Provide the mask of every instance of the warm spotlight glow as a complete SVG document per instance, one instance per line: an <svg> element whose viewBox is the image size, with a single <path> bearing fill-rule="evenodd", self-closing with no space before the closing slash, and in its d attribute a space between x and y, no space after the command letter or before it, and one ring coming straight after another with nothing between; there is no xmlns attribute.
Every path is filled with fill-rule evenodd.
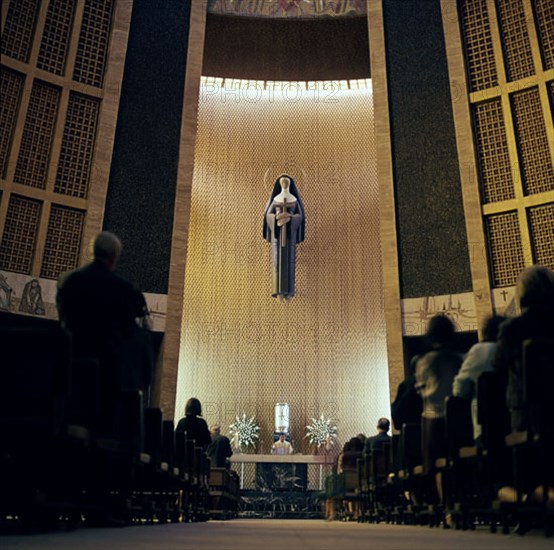
<svg viewBox="0 0 554 550"><path fill-rule="evenodd" d="M257 451L269 451L272 441L275 402L287 402L290 407L290 425L296 451L312 453L305 435L306 425L322 414L336 421L339 445L357 433L374 434L377 418L390 415L386 337L383 307L378 193L371 81L281 82L225 79L204 77L201 83L185 285L183 325L177 388L176 417L182 416L185 400L194 395L202 401L207 422L221 424L225 429L237 415L255 416L261 428ZM296 295L289 304L271 298L271 247L262 237L262 215L277 175L287 173L297 181L306 209L306 239L297 248Z"/></svg>

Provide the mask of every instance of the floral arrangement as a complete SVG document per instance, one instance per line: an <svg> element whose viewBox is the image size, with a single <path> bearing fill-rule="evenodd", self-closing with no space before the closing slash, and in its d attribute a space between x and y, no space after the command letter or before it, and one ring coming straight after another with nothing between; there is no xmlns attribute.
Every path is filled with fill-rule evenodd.
<svg viewBox="0 0 554 550"><path fill-rule="evenodd" d="M254 444L254 439L258 438L259 427L256 423L253 416L249 419L243 412L242 417L236 416L234 423L229 426L229 432L232 437L233 445L236 449L241 450L243 446L247 447Z"/></svg>
<svg viewBox="0 0 554 550"><path fill-rule="evenodd" d="M331 418L325 418L323 413L318 419L312 418L312 423L306 426L307 430L306 436L311 444L316 444L318 448L324 445L328 447L333 444L337 436L337 429Z"/></svg>

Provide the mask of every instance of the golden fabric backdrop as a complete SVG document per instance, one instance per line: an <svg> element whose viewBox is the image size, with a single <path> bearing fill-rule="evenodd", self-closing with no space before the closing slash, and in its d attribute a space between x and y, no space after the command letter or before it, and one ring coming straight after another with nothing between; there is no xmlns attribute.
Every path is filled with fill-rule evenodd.
<svg viewBox="0 0 554 550"><path fill-rule="evenodd" d="M225 87L219 79L202 79L185 284L184 306L175 418L181 418L187 398L194 396L201 400L207 423L219 422L225 434L236 415L254 416L261 429L257 452L268 452L272 443L275 402L287 402L290 406L291 433L295 450L310 453L313 449L305 438L306 426L313 417L331 416L337 424L340 445L361 431L373 435L378 417L390 415L386 339L383 306L378 197L371 81L313 84L236 82ZM271 297L271 248L262 235L263 212L278 174L289 173L297 183L306 211L306 240L297 246L296 295L289 304Z"/></svg>

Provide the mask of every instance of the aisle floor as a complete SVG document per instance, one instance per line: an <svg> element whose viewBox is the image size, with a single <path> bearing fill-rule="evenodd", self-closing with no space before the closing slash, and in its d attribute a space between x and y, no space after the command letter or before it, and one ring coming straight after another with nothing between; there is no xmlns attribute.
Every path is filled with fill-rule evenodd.
<svg viewBox="0 0 554 550"><path fill-rule="evenodd" d="M316 520L248 520L212 521L206 523L140 526L105 529L79 529L69 532L59 532L28 536L0 536L0 547L4 550L44 549L49 550L189 550L361 550L517 550L553 550L554 541L543 537L539 532L533 532L525 536L493 534L484 529L471 532L437 529L416 526L374 525Z"/></svg>

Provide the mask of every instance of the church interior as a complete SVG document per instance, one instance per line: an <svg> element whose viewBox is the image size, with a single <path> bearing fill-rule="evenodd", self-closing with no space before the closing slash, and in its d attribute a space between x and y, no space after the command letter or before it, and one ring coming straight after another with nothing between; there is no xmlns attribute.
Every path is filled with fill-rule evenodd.
<svg viewBox="0 0 554 550"><path fill-rule="evenodd" d="M554 436L550 406L554 358L554 94L554 3L549 0L5 0L1 6L0 195L0 343L4 396L0 412L0 545L5 548L73 548L86 544L108 548L387 548L551 548L554 525ZM206 443L182 422L191 416L207 435ZM231 447L221 465L216 457L222 443Z"/></svg>

